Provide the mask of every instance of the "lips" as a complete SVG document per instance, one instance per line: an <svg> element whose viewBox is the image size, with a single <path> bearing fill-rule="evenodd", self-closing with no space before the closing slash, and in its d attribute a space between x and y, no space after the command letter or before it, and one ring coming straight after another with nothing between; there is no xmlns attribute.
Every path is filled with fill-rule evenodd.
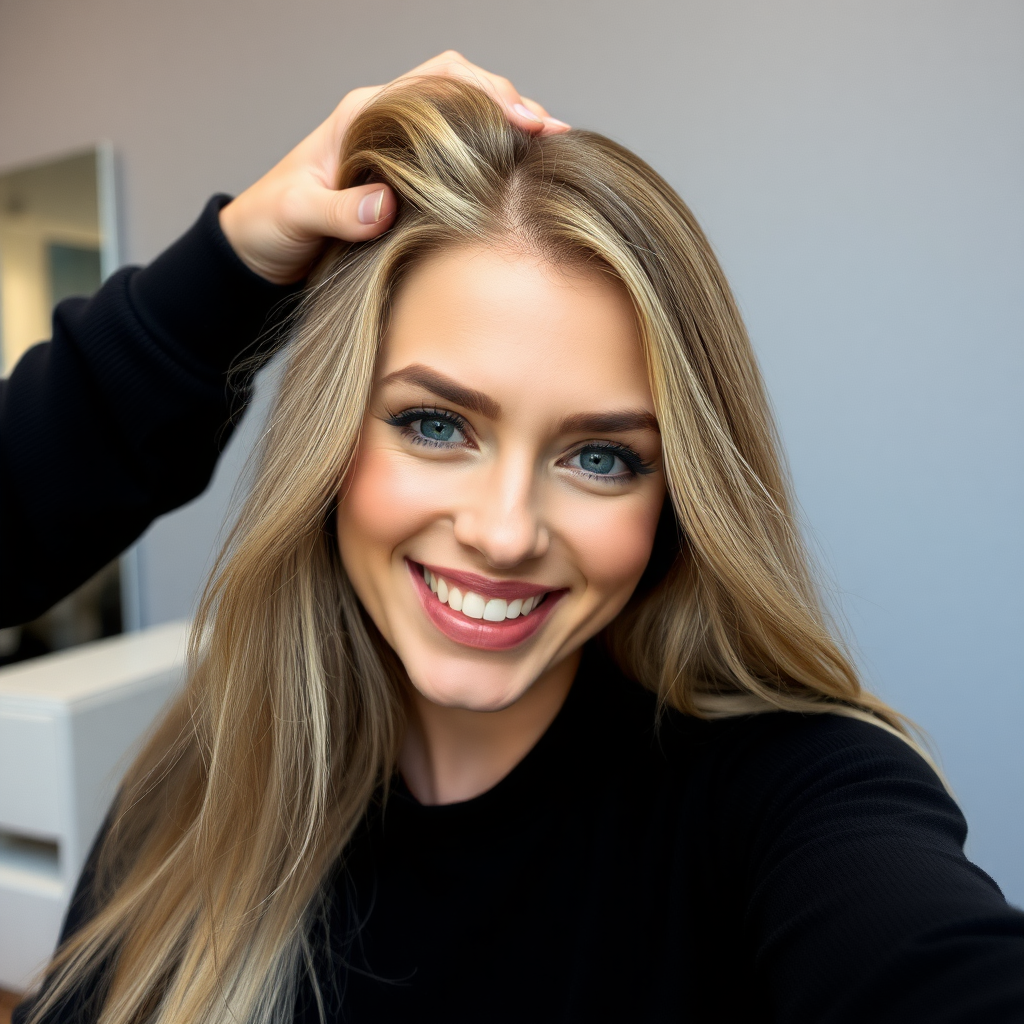
<svg viewBox="0 0 1024 1024"><path fill-rule="evenodd" d="M547 590L535 584L491 580L475 574L407 561L414 586L429 618L449 638L463 645L487 650L507 650L519 645L535 634L566 590Z"/></svg>

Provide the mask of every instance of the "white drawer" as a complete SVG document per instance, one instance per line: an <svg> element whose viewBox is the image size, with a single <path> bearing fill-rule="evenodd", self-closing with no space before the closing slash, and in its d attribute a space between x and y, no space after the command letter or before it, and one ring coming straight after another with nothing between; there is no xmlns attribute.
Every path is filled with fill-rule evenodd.
<svg viewBox="0 0 1024 1024"><path fill-rule="evenodd" d="M6 927L0 927L0 988L16 992L25 990L38 970L43 966L55 947L64 913L65 901L61 896L0 888L0 920Z"/></svg>
<svg viewBox="0 0 1024 1024"><path fill-rule="evenodd" d="M57 730L58 724L54 718L0 707L0 830L41 838L57 838L61 831Z"/></svg>

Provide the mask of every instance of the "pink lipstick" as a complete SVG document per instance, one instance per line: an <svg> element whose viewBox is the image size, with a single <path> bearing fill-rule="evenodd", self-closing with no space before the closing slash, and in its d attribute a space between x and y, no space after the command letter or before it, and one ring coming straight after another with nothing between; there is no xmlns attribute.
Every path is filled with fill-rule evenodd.
<svg viewBox="0 0 1024 1024"><path fill-rule="evenodd" d="M492 580L474 573L419 563L406 559L412 581L426 613L437 628L455 642L478 649L509 650L531 638L543 624L566 590L555 590L527 582Z"/></svg>

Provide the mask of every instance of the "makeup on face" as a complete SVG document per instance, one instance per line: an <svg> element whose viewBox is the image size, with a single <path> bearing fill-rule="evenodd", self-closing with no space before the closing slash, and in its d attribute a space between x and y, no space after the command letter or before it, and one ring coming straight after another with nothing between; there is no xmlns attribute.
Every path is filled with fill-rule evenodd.
<svg viewBox="0 0 1024 1024"><path fill-rule="evenodd" d="M398 654L418 695L440 706L487 712L508 706L541 683L623 608L647 564L665 492L660 463L660 436L631 303L622 286L606 275L557 269L531 255L469 247L433 256L412 269L397 292L355 465L338 503L338 540L343 563L357 593L383 636Z"/></svg>

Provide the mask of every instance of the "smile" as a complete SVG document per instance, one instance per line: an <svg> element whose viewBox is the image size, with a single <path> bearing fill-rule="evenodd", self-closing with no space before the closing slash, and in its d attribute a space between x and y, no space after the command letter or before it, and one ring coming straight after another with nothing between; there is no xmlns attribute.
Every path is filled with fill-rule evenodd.
<svg viewBox="0 0 1024 1024"><path fill-rule="evenodd" d="M545 599L546 593L508 600L498 597L488 599L472 590L462 591L453 583L450 587L445 578L437 576L424 566L423 571L425 581L440 602L471 619L482 619L492 622L499 622L527 615Z"/></svg>
<svg viewBox="0 0 1024 1024"><path fill-rule="evenodd" d="M406 559L415 587L429 619L449 638L463 645L484 649L503 650L517 646L536 633L566 590L545 590L536 585L509 581L495 581L469 573L428 566Z"/></svg>

